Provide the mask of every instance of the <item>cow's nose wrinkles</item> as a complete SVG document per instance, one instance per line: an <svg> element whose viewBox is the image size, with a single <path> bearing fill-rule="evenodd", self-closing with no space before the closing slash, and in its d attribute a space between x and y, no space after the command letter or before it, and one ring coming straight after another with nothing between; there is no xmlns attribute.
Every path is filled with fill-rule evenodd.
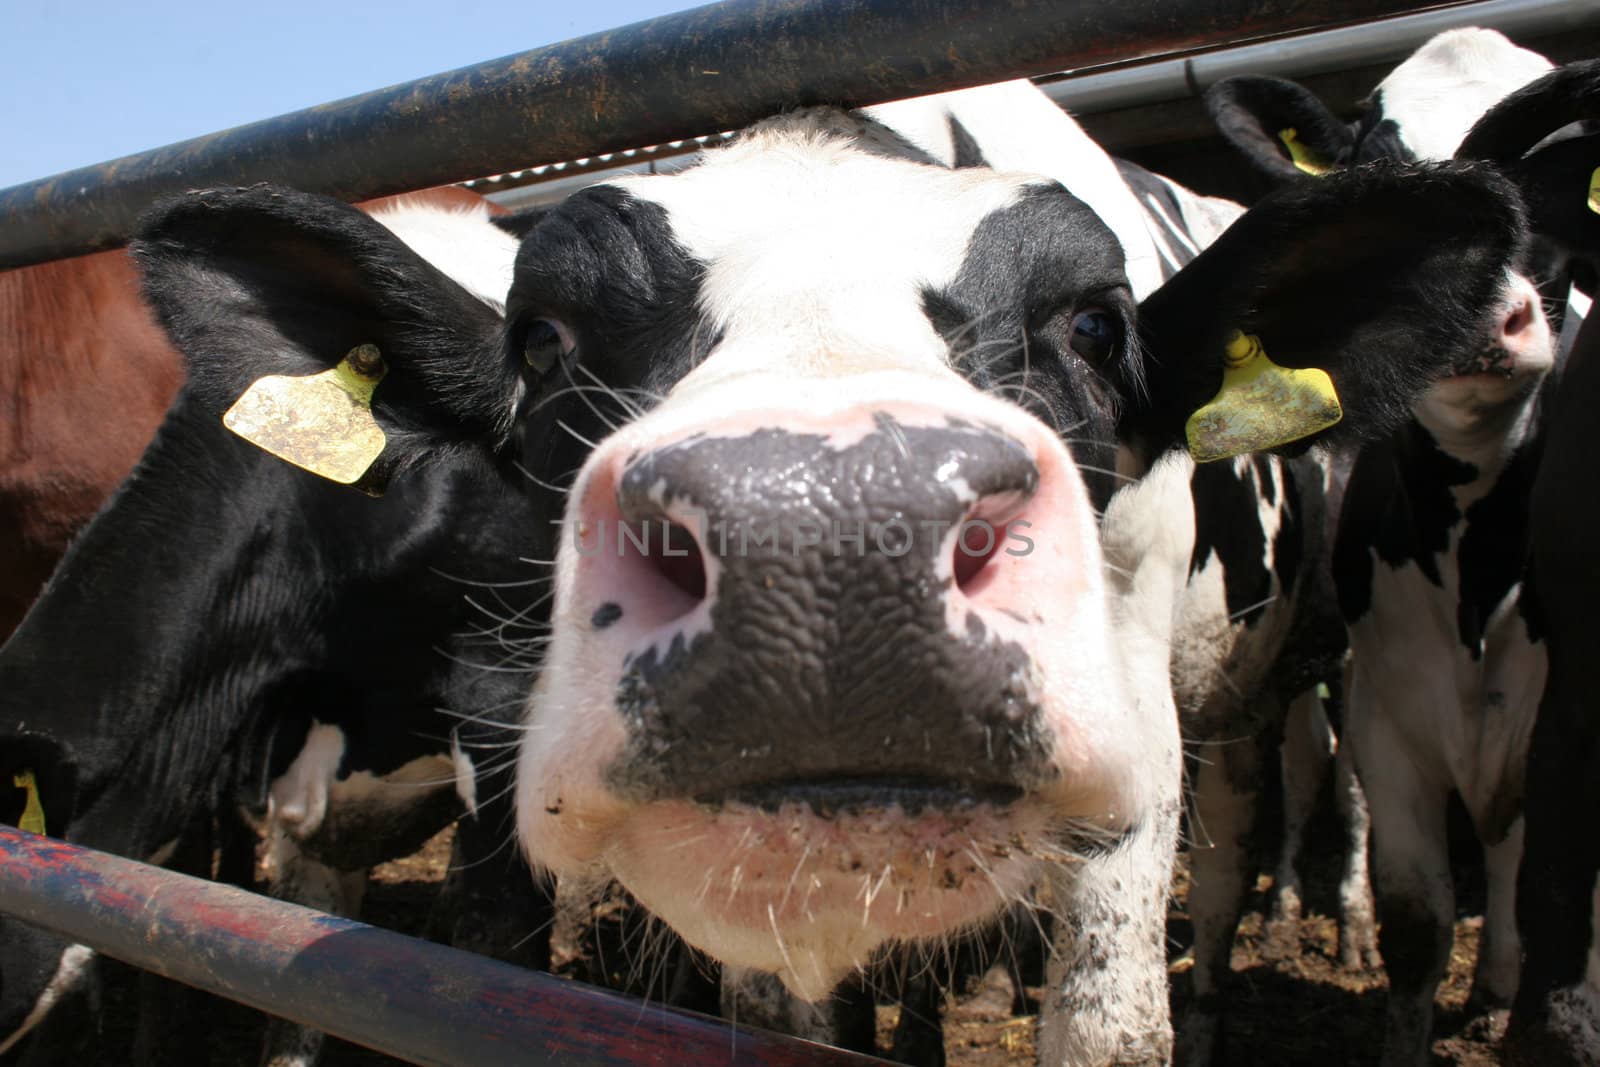
<svg viewBox="0 0 1600 1067"><path fill-rule="evenodd" d="M982 585L986 568L1005 543L1008 523L1016 518L1039 487L1039 469L1029 449L1005 433L972 427L911 431L884 417L877 432L841 442L822 432L773 428L735 436L700 436L634 455L621 471L615 492L623 550L637 552L656 576L696 602L705 596L707 581L722 575L739 582L751 578L752 559L811 560L828 571L870 553L907 558L967 591Z"/></svg>

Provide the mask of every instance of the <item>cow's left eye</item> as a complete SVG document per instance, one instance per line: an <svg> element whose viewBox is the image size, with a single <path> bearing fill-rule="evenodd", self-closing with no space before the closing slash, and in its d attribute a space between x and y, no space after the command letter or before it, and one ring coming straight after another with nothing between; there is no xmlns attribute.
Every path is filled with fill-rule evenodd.
<svg viewBox="0 0 1600 1067"><path fill-rule="evenodd" d="M1116 317L1107 312L1099 310L1087 310L1076 313L1071 320L1068 333L1068 344L1073 351L1092 364L1105 363L1114 353L1121 338L1121 327Z"/></svg>
<svg viewBox="0 0 1600 1067"><path fill-rule="evenodd" d="M557 320L545 318L532 320L525 332L523 342L523 356L528 365L541 375L549 373L559 361L571 355L576 350L576 340L569 328Z"/></svg>

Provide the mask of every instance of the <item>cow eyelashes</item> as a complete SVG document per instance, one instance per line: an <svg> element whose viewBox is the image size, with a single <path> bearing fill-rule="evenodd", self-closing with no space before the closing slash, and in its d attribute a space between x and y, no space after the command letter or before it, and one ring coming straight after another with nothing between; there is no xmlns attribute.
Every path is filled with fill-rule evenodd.
<svg viewBox="0 0 1600 1067"><path fill-rule="evenodd" d="M1093 365L1105 364L1115 353L1121 340L1122 332L1120 321L1110 313L1099 309L1090 309L1074 313L1068 328L1068 345L1072 351Z"/></svg>
<svg viewBox="0 0 1600 1067"><path fill-rule="evenodd" d="M571 330L563 323L555 319L537 318L529 323L523 335L523 357L528 366L541 375L548 374L558 362L571 356L577 349L576 340Z"/></svg>

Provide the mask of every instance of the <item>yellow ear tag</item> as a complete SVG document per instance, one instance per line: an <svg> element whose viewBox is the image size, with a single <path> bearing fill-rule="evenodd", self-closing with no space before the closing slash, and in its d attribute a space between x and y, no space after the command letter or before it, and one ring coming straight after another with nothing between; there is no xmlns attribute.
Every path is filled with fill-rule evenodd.
<svg viewBox="0 0 1600 1067"><path fill-rule="evenodd" d="M1588 208L1600 215L1600 168L1596 168L1591 177L1588 199Z"/></svg>
<svg viewBox="0 0 1600 1067"><path fill-rule="evenodd" d="M1292 127L1279 131L1279 137L1287 149L1294 165L1304 173L1314 176L1323 176L1334 169L1330 164L1299 140L1297 130Z"/></svg>
<svg viewBox="0 0 1600 1067"><path fill-rule="evenodd" d="M1185 427L1189 450L1197 462L1207 462L1277 447L1326 429L1342 420L1342 409L1330 376L1319 368L1287 369L1269 360L1258 337L1234 331L1226 345L1222 386L1215 397L1192 414Z"/></svg>
<svg viewBox="0 0 1600 1067"><path fill-rule="evenodd" d="M46 833L45 819L37 786L31 770L24 770L13 775L14 786L25 790L27 794L22 814L18 822L18 828L31 833L42 835Z"/></svg>
<svg viewBox="0 0 1600 1067"><path fill-rule="evenodd" d="M368 343L353 348L336 367L305 377L272 375L256 380L223 416L224 425L236 434L285 461L333 481L349 485L358 481L383 451L387 439L370 411L373 392L388 370L377 347Z"/></svg>

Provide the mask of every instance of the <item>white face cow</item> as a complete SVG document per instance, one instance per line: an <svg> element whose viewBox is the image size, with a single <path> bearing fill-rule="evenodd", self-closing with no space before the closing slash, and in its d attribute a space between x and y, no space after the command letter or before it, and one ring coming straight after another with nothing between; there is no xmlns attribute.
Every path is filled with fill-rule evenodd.
<svg viewBox="0 0 1600 1067"><path fill-rule="evenodd" d="M1140 830L1170 805L1177 760L1172 710L1146 610L1113 611L1093 496L1062 436L1078 430L1102 469L1114 463L1110 392L1049 382L1053 427L1012 402L999 368L1012 369L1021 322L1004 323L999 346L976 319L999 288L1027 282L1018 269L1049 271L1035 300L1045 342L1031 358L1094 368L1119 357L1135 316L1116 242L1086 205L1033 177L941 168L869 151L804 115L771 122L679 179L630 181L565 209L569 217L625 211L669 229L675 246L644 249L697 279L697 315L684 338L694 364L650 413L612 435L590 454L568 497L552 635L520 774L520 830L531 853L568 872L600 861L689 940L734 963L779 972L798 993L818 998L885 939L924 937L977 922L1030 886L1041 857L1065 861ZM515 299L563 312L568 288L560 255L526 273ZM640 552L628 533L671 529L679 556ZM545 317L531 328L574 337L575 356L589 343L579 324ZM995 377L996 391L978 391L964 374Z"/></svg>
<svg viewBox="0 0 1600 1067"><path fill-rule="evenodd" d="M1345 407L1333 437L1348 441L1392 425L1439 370L1484 342L1491 306L1522 240L1522 217L1498 178L1466 168L1380 169L1288 191L1245 215L1182 272L1137 304L1122 252L1135 241L1055 179L980 165L987 132L956 117L958 100L930 98L917 129L947 128L952 155L913 146L873 119L820 109L764 122L690 171L595 186L547 213L524 241L499 338L462 319L457 288L367 221L284 189L211 193L152 214L143 239L175 257L226 229L229 249L259 249L259 263L204 257L152 283L153 296L220 358L327 366L362 341L378 344L390 369L371 404L389 439L367 482L442 453L478 448L489 463L525 467L556 582L540 676L529 701L518 781L519 836L531 856L569 880L613 876L690 941L726 963L776 972L793 991L815 999L886 942L938 939L986 919L1043 879L1060 918L1042 1048L1054 1063L1163 1062L1169 1056L1163 926L1181 780L1167 645L1192 546L1184 422L1218 393L1229 340L1252 335L1278 364L1326 369ZM234 302L226 314L190 305L221 293ZM193 272L237 274L200 288ZM1105 160L1075 133L1097 174Z"/></svg>

